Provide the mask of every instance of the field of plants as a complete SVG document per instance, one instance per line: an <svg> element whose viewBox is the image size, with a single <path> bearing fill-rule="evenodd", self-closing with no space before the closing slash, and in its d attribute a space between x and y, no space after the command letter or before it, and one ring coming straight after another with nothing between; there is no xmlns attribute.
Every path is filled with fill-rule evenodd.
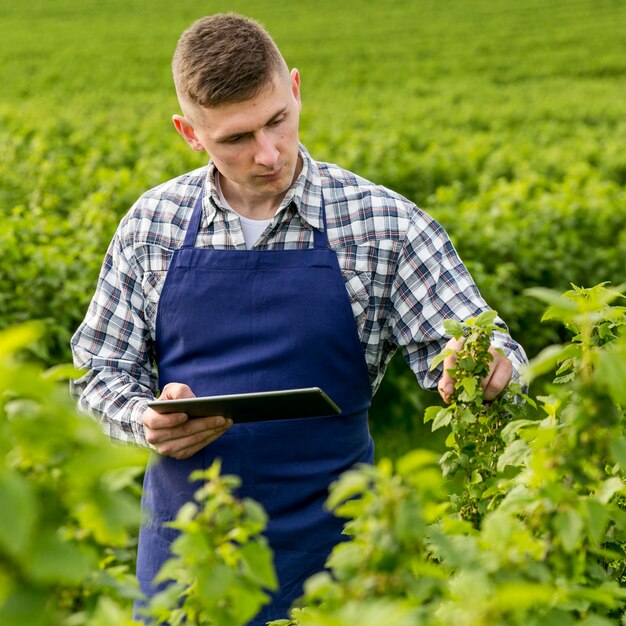
<svg viewBox="0 0 626 626"><path fill-rule="evenodd" d="M445 1L397 0L296 3L136 0L35 1L0 5L2 40L0 47L0 325L0 425L3 459L0 469L1 510L16 512L0 520L0 624L122 624L133 592L129 579L137 514L135 479L146 459L135 451L114 452L76 415L50 372L41 383L41 371L70 361L69 338L85 313L107 245L119 220L143 191L205 162L177 136L169 118L178 111L168 66L179 32L203 14L234 9L266 24L290 64L301 71L303 100L301 139L316 159L334 162L404 194L443 223L486 298L533 358L551 344L577 345L563 356L562 386L545 388L557 361L538 368L531 395L541 395L532 423L510 427L489 455L458 449L456 418L432 409L426 414L449 425L431 433L423 414L438 398L420 391L399 356L394 359L374 402L371 424L379 456L399 459L349 479L334 497L334 506L371 488L371 509L342 505L360 534L333 558L333 577L312 582L306 600L318 609L293 616L301 626L437 624L618 624L623 608L623 478L626 451L622 442L626 352L619 337L623 314L617 294L587 291L571 306L554 296L572 287L626 283L626 4L620 0ZM220 612L194 597L177 619L199 624L241 625L272 583L271 566L237 579L238 553L225 555L229 598L240 598L241 615ZM213 494L199 494L198 515L220 501L257 547L241 553L263 562L262 513L231 499L230 482L213 469ZM443 452L456 481L452 488L428 455L403 456L418 447ZM384 550L367 562L357 560L367 542ZM178 566L181 585L189 585L183 545ZM474 456L492 469L458 470ZM199 527L190 512L179 524L193 534ZM569 481L537 469L552 462ZM429 487L411 499L416 475ZM553 289L552 296L531 297L531 288ZM475 613L464 611L467 598L478 598ZM94 470L74 477L80 460ZM596 330L580 335L583 317ZM411 503L398 513L394 496ZM162 600L161 616L177 604ZM548 304L556 305L547 321L541 319ZM485 432L468 435L473 446ZM36 319L38 327L14 327ZM221 542L219 533L202 541Z"/></svg>

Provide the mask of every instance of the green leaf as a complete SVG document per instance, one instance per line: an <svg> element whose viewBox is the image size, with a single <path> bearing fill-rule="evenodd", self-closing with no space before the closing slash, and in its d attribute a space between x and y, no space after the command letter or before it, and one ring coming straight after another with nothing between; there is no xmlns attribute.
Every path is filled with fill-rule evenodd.
<svg viewBox="0 0 626 626"><path fill-rule="evenodd" d="M454 412L451 407L447 407L439 410L433 422L432 431L438 430L440 428L449 425L454 416Z"/></svg>
<svg viewBox="0 0 626 626"><path fill-rule="evenodd" d="M614 461L620 465L622 472L626 472L626 438L622 438L611 441L610 448Z"/></svg>
<svg viewBox="0 0 626 626"><path fill-rule="evenodd" d="M326 502L326 506L331 510L335 509L343 502L353 497L361 494L368 488L369 480L363 473L357 470L352 470L343 474L338 481L332 484L330 490L330 494Z"/></svg>
<svg viewBox="0 0 626 626"><path fill-rule="evenodd" d="M457 453L452 451L446 451L441 457L439 462L442 470L442 475L445 477L449 476L453 476L456 472L459 466Z"/></svg>
<svg viewBox="0 0 626 626"><path fill-rule="evenodd" d="M444 329L447 334L452 336L457 339L463 336L464 332L464 325L459 322L455 320L449 319L443 320L443 325Z"/></svg>
<svg viewBox="0 0 626 626"><path fill-rule="evenodd" d="M589 498L584 501L584 508L586 516L588 533L591 539L596 544L601 544L604 540L605 534L609 520L609 514L605 505L592 498Z"/></svg>
<svg viewBox="0 0 626 626"><path fill-rule="evenodd" d="M615 626L615 621L608 619L598 615L590 615L577 622L577 626Z"/></svg>
<svg viewBox="0 0 626 626"><path fill-rule="evenodd" d="M492 327L497 316L497 312L493 310L485 311L478 316L475 321L475 326L479 328L484 329L489 331Z"/></svg>
<svg viewBox="0 0 626 626"><path fill-rule="evenodd" d="M576 511L571 508L561 512L556 515L553 522L554 530L565 550L568 554L574 552L579 546L584 525L581 515Z"/></svg>
<svg viewBox="0 0 626 626"><path fill-rule="evenodd" d="M538 377L553 371L556 369L557 365L562 359L564 350L562 345L551 345L541 351L536 357L532 359L522 372L523 379L528 382L531 382Z"/></svg>
<svg viewBox="0 0 626 626"><path fill-rule="evenodd" d="M603 382L607 387L615 403L622 405L626 405L626 341L622 340L619 344L614 344L609 347L598 355L598 361L597 374L598 380Z"/></svg>
<svg viewBox="0 0 626 626"><path fill-rule="evenodd" d="M41 583L52 583L79 584L84 580L91 566L95 565L95 555L73 543L63 541L55 530L51 530L39 537L30 555L29 567L32 577Z"/></svg>
<svg viewBox="0 0 626 626"><path fill-rule="evenodd" d="M458 417L458 421L467 424L472 424L476 422L477 418L470 408L466 406L460 411Z"/></svg>
<svg viewBox="0 0 626 626"><path fill-rule="evenodd" d="M438 458L437 452L421 449L417 449L409 452L402 456L396 463L397 473L401 476L409 476L422 469L428 467L436 466Z"/></svg>
<svg viewBox="0 0 626 626"><path fill-rule="evenodd" d="M527 626L574 626L575 623L578 624L571 615L570 613L560 609L553 609L546 612L547 613L542 612L537 615L527 615Z"/></svg>
<svg viewBox="0 0 626 626"><path fill-rule="evenodd" d="M447 348L443 350L443 351L433 358L429 367L429 371L433 371L450 355L455 352L451 348Z"/></svg>
<svg viewBox="0 0 626 626"><path fill-rule="evenodd" d="M497 588L495 595L495 605L502 610L512 610L519 611L526 608L533 608L539 611L539 607L548 605L552 603L555 597L555 590L544 584L537 584L527 583L520 580L514 583L506 583Z"/></svg>
<svg viewBox="0 0 626 626"><path fill-rule="evenodd" d="M461 370L469 373L473 373L477 365L476 361L471 356L467 355L460 358L457 363L457 367Z"/></svg>
<svg viewBox="0 0 626 626"><path fill-rule="evenodd" d="M557 319L563 321L571 319L578 310L576 303L559 292L542 287L526 288L523 293L542 301L550 306L542 318L544 320Z"/></svg>
<svg viewBox="0 0 626 626"><path fill-rule="evenodd" d="M393 526L393 532L394 536L405 545L413 545L415 541L422 538L426 526L423 513L422 506L412 499L408 499L401 502L397 505L395 522Z"/></svg>
<svg viewBox="0 0 626 626"><path fill-rule="evenodd" d="M46 607L49 601L48 595L43 591L17 587L0 605L0 625L5 626L47 626L56 622L54 612L50 610L50 607Z"/></svg>
<svg viewBox="0 0 626 626"><path fill-rule="evenodd" d="M29 542L36 518L36 499L31 485L27 479L20 474L4 472L0 474L0 508L2 512L0 516L0 546L10 554L19 555L24 552Z"/></svg>
<svg viewBox="0 0 626 626"><path fill-rule="evenodd" d="M204 598L216 603L228 593L229 587L233 584L235 573L231 568L221 563L212 563L210 571L206 568L201 569L197 579L198 588L197 591L200 597Z"/></svg>
<svg viewBox="0 0 626 626"><path fill-rule="evenodd" d="M620 478L616 477L611 477L602 483L597 493L597 497L600 502L607 504L614 495L622 491L624 486Z"/></svg>
<svg viewBox="0 0 626 626"><path fill-rule="evenodd" d="M304 583L304 591L307 597L310 598L315 597L322 598L332 592L335 582L328 571L321 571L309 577Z"/></svg>
<svg viewBox="0 0 626 626"><path fill-rule="evenodd" d="M35 322L30 322L0 332L0 357L12 355L19 350L24 348L35 341L42 336L44 329L42 324Z"/></svg>
<svg viewBox="0 0 626 626"><path fill-rule="evenodd" d="M429 530L429 537L430 541L429 548L437 558L447 567L456 568L463 572L468 563L478 562L479 558L479 553L477 544L473 537L465 536L461 534L455 535L449 535L443 528L436 526L432 526Z"/></svg>
<svg viewBox="0 0 626 626"><path fill-rule="evenodd" d="M128 539L128 529L139 526L140 518L140 512L137 508L135 499L127 493L121 492L113 492L99 486L91 495L91 498L76 507L75 514L84 529L90 531L99 543L120 546L124 545Z"/></svg>
<svg viewBox="0 0 626 626"><path fill-rule="evenodd" d="M528 428L537 426L537 421L526 419L519 419L508 423L503 428L501 432L501 438L508 444L515 440L517 436L523 437L524 435L523 431Z"/></svg>
<svg viewBox="0 0 626 626"><path fill-rule="evenodd" d="M248 525L251 525L255 530L255 532L260 532L266 528L268 519L267 514L263 506L258 502L250 498L243 499L244 510Z"/></svg>
<svg viewBox="0 0 626 626"><path fill-rule="evenodd" d="M508 466L518 467L525 465L525 464L530 452L528 442L518 439L511 442L505 449L498 459L497 466L497 470L501 472Z"/></svg>
<svg viewBox="0 0 626 626"><path fill-rule="evenodd" d="M123 606L114 601L113 599L105 596L100 596L94 613L88 622L88 626L107 626L128 624L128 610Z"/></svg>
<svg viewBox="0 0 626 626"><path fill-rule="evenodd" d="M430 421L434 420L437 415L441 409L441 408L442 407L434 405L436 406L431 406L425 409L424 416L424 423L428 423Z"/></svg>
<svg viewBox="0 0 626 626"><path fill-rule="evenodd" d="M240 554L247 568L248 574L256 582L268 589L273 590L277 589L278 583L272 560L272 552L267 546L259 542L251 542L242 546L240 550Z"/></svg>
<svg viewBox="0 0 626 626"><path fill-rule="evenodd" d="M80 370L75 368L70 364L60 364L47 369L42 375L45 380L60 381L77 379L84 375L88 370Z"/></svg>
<svg viewBox="0 0 626 626"><path fill-rule="evenodd" d="M465 392L467 397L467 401L471 401L475 398L476 392L478 386L478 382L475 378L467 377L461 380L461 384Z"/></svg>
<svg viewBox="0 0 626 626"><path fill-rule="evenodd" d="M341 580L352 578L358 570L363 557L363 551L361 547L353 542L346 542L336 545L327 561L327 566L332 570L334 575Z"/></svg>

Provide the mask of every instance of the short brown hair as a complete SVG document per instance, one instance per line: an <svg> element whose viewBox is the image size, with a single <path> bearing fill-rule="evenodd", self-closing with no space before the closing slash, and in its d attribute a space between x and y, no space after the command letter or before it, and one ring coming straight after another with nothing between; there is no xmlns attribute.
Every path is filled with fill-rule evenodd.
<svg viewBox="0 0 626 626"><path fill-rule="evenodd" d="M180 37L173 57L172 68L177 93L179 97L204 107L211 107L226 103L241 102L252 98L272 79L274 74L286 67L285 61L273 40L261 25L251 19L232 13L223 13L202 18L191 25Z"/></svg>

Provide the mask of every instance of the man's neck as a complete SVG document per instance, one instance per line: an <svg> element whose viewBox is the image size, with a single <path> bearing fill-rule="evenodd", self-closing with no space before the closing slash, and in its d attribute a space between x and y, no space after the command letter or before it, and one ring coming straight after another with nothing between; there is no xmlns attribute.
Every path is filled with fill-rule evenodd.
<svg viewBox="0 0 626 626"><path fill-rule="evenodd" d="M286 192L277 196L266 197L262 196L249 196L238 193L237 189L228 184L224 177L220 175L220 187L223 195L228 204L239 214L250 219L257 220L270 219L274 217L286 193Z"/></svg>

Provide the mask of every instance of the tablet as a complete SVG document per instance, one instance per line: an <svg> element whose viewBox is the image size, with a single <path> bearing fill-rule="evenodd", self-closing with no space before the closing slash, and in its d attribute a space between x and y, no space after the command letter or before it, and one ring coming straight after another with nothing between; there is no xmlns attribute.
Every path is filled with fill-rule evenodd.
<svg viewBox="0 0 626 626"><path fill-rule="evenodd" d="M221 415L240 423L323 416L335 416L341 413L340 409L319 387L307 388L190 398L171 400L157 400L149 402L147 406L160 413L184 412L190 417L197 417Z"/></svg>

